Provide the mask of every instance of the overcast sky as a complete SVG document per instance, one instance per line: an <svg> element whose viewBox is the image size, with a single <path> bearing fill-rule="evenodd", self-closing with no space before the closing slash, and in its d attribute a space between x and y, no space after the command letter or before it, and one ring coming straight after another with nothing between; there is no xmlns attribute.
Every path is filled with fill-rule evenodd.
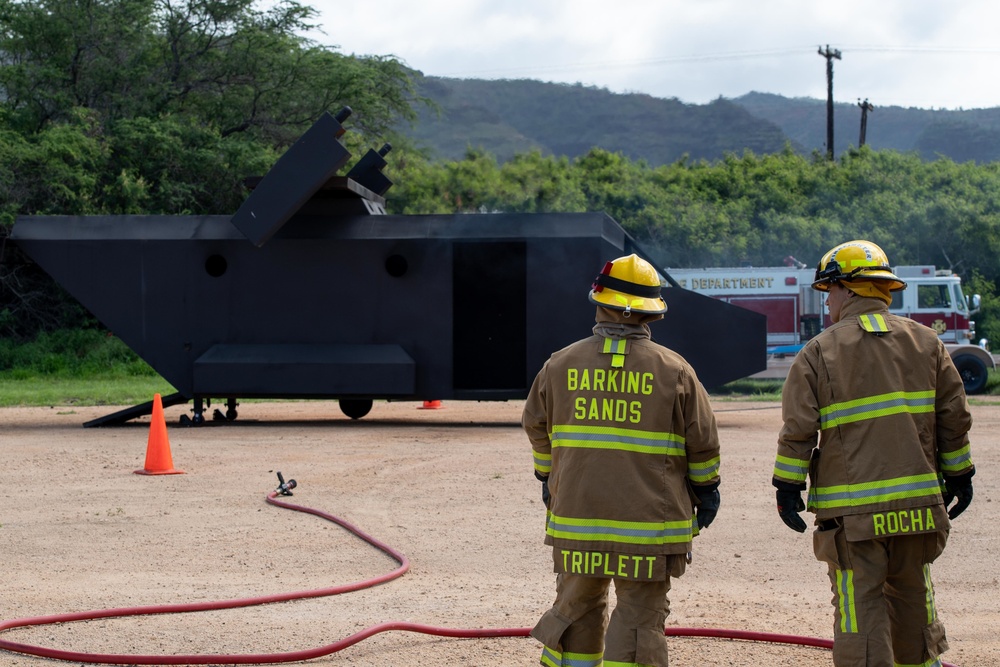
<svg viewBox="0 0 1000 667"><path fill-rule="evenodd" d="M301 0L320 11L319 21L325 34L309 35L323 44L336 46L345 54L395 56L428 76L489 79L532 79L598 86L614 92L637 92L699 105L721 97L732 98L754 91L797 97L826 98L826 58L817 53L820 47L839 51L842 59L834 60L834 100L851 104L867 98L872 105L956 109L1000 106L1000 2L989 0L631 0Z"/></svg>

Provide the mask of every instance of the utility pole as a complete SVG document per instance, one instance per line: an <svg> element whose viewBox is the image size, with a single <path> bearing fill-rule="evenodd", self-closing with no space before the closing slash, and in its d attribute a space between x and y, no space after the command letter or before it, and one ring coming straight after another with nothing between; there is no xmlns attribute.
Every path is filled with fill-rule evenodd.
<svg viewBox="0 0 1000 667"><path fill-rule="evenodd" d="M874 112L874 107L869 102L867 98L863 101L865 102L858 101L858 105L861 109L861 118L859 142L859 148L865 145L866 138L867 118L867 113L870 111Z"/></svg>
<svg viewBox="0 0 1000 667"><path fill-rule="evenodd" d="M828 91L827 100L827 158L832 161L834 158L834 124L833 116L834 112L833 93L833 59L841 59L841 52L838 50L833 50L827 45L825 50L821 47L818 48L818 53L827 59L826 69L827 87Z"/></svg>

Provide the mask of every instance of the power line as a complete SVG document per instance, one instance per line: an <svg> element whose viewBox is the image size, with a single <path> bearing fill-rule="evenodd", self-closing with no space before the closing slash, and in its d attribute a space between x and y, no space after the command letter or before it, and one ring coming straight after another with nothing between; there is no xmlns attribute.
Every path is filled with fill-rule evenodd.
<svg viewBox="0 0 1000 667"><path fill-rule="evenodd" d="M438 75L446 77L477 75L556 72L589 71L607 69L644 67L704 62L718 62L805 55L813 52L814 46L797 46L771 49L751 50L703 54L690 54L630 60L612 60L517 67L469 70L443 73ZM1000 56L1000 48L979 48L940 46L882 46L861 45L842 47L839 52L887 53L943 55L987 55Z"/></svg>

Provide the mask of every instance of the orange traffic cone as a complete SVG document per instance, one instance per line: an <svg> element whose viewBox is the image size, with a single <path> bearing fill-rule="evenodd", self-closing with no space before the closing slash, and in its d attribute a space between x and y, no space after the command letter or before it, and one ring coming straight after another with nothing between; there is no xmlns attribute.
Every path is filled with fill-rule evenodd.
<svg viewBox="0 0 1000 667"><path fill-rule="evenodd" d="M422 407L417 409L440 409L443 407L440 400L432 400L428 401L424 401Z"/></svg>
<svg viewBox="0 0 1000 667"><path fill-rule="evenodd" d="M152 475L175 474L184 474L184 472L173 468L173 464L160 394L155 394L153 402L152 419L150 427L144 470L134 470L135 474Z"/></svg>

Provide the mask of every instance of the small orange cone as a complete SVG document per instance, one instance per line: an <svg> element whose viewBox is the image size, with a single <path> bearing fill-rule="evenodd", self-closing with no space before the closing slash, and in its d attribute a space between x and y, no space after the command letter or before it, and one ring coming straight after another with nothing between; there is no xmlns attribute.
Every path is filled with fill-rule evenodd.
<svg viewBox="0 0 1000 667"><path fill-rule="evenodd" d="M161 397L158 393L154 395L152 417L150 428L144 469L134 471L135 474L150 475L177 474L184 474L184 471L174 470L163 410Z"/></svg>
<svg viewBox="0 0 1000 667"><path fill-rule="evenodd" d="M440 409L443 407L440 400L433 400L429 401L424 401L422 407L417 409Z"/></svg>

